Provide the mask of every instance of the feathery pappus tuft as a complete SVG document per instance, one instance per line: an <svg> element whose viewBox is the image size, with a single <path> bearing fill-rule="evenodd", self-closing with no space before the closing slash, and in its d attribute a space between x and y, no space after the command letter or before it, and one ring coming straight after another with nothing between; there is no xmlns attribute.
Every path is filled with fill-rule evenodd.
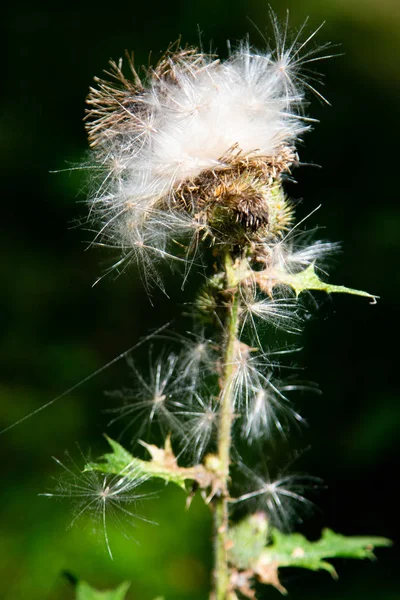
<svg viewBox="0 0 400 600"><path fill-rule="evenodd" d="M210 374L214 372L218 354L217 353L218 347L216 343L210 339L206 338L203 331L199 334L195 334L191 332L187 332L189 336L181 338L182 350L179 357L179 362L180 378L184 381L191 392L194 392Z"/></svg>
<svg viewBox="0 0 400 600"><path fill-rule="evenodd" d="M295 146L302 134L310 128L310 120L304 117L305 92L313 88L302 70L304 66L325 57L317 55L318 50L304 50L315 33L304 42L299 41L300 32L289 43L287 25L281 31L273 15L275 46L260 54L245 40L223 62L215 55L202 52L195 48L172 45L155 67L146 69L142 79L134 67L133 55L127 55L130 76L123 73L123 61L111 62L107 80L96 78L96 86L91 88L87 101L86 125L96 174L90 206L91 218L101 223L95 242L121 249L123 256L117 267L127 258L150 263L160 258L173 258L184 245L189 253L202 241L230 248L247 246L251 242L270 242L281 238L290 228L293 218L293 207L282 192L281 179L299 162ZM158 276L154 266L147 270L159 285Z"/></svg>
<svg viewBox="0 0 400 600"><path fill-rule="evenodd" d="M146 378L137 370L133 360L129 358L128 363L136 384L134 389L124 389L111 392L107 392L107 396L123 400L123 406L107 411L114 414L109 425L125 420L125 425L121 434L122 435L129 430L133 431L133 439L137 439L143 436L146 438L151 426L156 423L162 432L167 431L172 431L176 433L183 433L183 427L175 413L177 409L182 408L182 396L188 393L187 385L183 381L182 374L177 373L178 356L173 353L166 355L161 354L154 363L150 355L149 373Z"/></svg>
<svg viewBox="0 0 400 600"><path fill-rule="evenodd" d="M198 394L195 394L193 401L177 414L181 415L184 421L184 436L181 441L182 447L182 452L189 454L193 457L195 464L199 462L210 444L216 436L219 417L220 406L216 399L210 395L204 399Z"/></svg>
<svg viewBox="0 0 400 600"><path fill-rule="evenodd" d="M67 454L68 463L61 461L53 456L54 461L62 468L63 472L53 492L39 494L42 496L64 498L69 499L75 503L75 510L74 517L70 525L72 527L80 518L88 517L102 529L104 540L108 554L112 560L113 558L108 531L108 523L110 519L117 527L128 523L133 526L135 520L149 521L132 510L131 506L151 494L138 492L138 488L149 478L132 465L129 465L116 475L103 474L94 470L82 471L76 464L71 455Z"/></svg>
<svg viewBox="0 0 400 600"><path fill-rule="evenodd" d="M250 444L271 437L275 430L282 435L286 435L286 427L289 421L296 421L300 423L304 420L291 406L287 398L283 394L281 389L269 379L265 379L264 387L256 388L250 400L248 410L244 413L241 433L244 438L248 439Z"/></svg>
<svg viewBox="0 0 400 600"><path fill-rule="evenodd" d="M290 531L295 522L301 522L303 516L314 508L313 502L305 497L306 492L314 491L322 486L322 482L320 478L297 474L291 475L283 475L273 480L268 473L261 474L240 463L240 469L254 490L237 497L232 503L238 503L250 501L255 503L259 509L265 510L273 526L284 531Z"/></svg>

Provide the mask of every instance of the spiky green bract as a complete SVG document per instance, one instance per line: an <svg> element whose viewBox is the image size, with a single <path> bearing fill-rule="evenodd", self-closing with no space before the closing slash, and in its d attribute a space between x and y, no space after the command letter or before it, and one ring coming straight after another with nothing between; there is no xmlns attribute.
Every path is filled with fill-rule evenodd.
<svg viewBox="0 0 400 600"><path fill-rule="evenodd" d="M249 516L232 528L229 534L231 542L229 557L232 566L240 571L246 571L246 577L254 577L262 583L271 584L284 594L288 593L281 584L278 577L278 569L284 567L297 567L315 571L326 570L336 579L337 574L333 565L325 559L330 558L374 559L373 549L379 547L389 547L392 543L388 538L367 536L346 536L336 533L329 529L324 529L319 540L311 542L299 533L285 534L274 528L270 527L265 514L260 512Z"/></svg>
<svg viewBox="0 0 400 600"><path fill-rule="evenodd" d="M126 594L131 584L129 582L125 582L120 585L114 590L107 590L101 591L97 590L92 587L87 583L83 581L79 581L76 588L76 600L125 600Z"/></svg>
<svg viewBox="0 0 400 600"><path fill-rule="evenodd" d="M269 317L276 327L283 326L288 332L293 331L292 327L285 327L281 324L283 319L298 319L298 315L293 314L293 308L297 306L292 296L282 292L282 296L278 300L274 298L275 291L287 287L294 291L296 298L303 292L310 291L322 291L328 293L345 293L370 298L374 304L379 297L368 292L326 282L320 279L316 271L316 262L315 258L304 265L297 264L296 267L303 266L300 270L290 268L290 254L283 259L279 253L264 270L253 270L246 257L237 260L237 264L234 273L234 284L238 286L243 297L248 289L258 290L266 296L264 301L255 304L254 316L259 322ZM246 320L249 310L244 302L244 314ZM271 305L267 302L272 300Z"/></svg>
<svg viewBox="0 0 400 600"><path fill-rule="evenodd" d="M315 271L315 264L311 263L307 268L300 272L295 274L286 273L282 273L280 277L280 283L285 284L292 288L298 297L301 292L315 290L324 291L327 293L346 293L346 294L362 296L370 298L375 304L378 297L367 292L346 287L347 286L336 285L330 284L321 280Z"/></svg>

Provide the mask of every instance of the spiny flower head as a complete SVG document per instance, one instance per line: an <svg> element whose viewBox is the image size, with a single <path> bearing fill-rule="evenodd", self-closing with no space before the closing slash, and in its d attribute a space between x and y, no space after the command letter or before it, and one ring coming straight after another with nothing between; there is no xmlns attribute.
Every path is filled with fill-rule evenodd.
<svg viewBox="0 0 400 600"><path fill-rule="evenodd" d="M281 178L298 161L295 145L302 133L309 128L308 120L303 117L304 91L311 86L301 74L301 65L317 60L314 49L302 56L304 45L295 38L291 44L286 44L287 31L280 32L274 20L277 47L262 54L253 50L248 42L244 42L224 61L193 48L172 46L154 68L147 69L142 80L133 65L133 57L127 57L132 74L126 78L121 63L111 62L110 81L96 79L97 87L90 90L86 123L98 180L94 182L94 192L91 201L91 214L101 222L98 241L121 249L126 256L142 260L142 255L169 257L168 243L185 235L193 240L186 246L190 251L205 237L211 243L230 247L247 246L250 240L258 242L279 239L292 223L293 211L281 188Z"/></svg>

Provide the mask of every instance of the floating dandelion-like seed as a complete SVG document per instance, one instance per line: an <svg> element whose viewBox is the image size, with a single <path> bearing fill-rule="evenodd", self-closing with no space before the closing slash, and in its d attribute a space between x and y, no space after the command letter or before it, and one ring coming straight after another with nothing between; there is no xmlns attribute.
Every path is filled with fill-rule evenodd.
<svg viewBox="0 0 400 600"><path fill-rule="evenodd" d="M199 462L215 434L216 434L219 415L219 405L215 398L211 397L204 401L198 394L195 394L194 399L188 407L183 411L179 413L184 420L183 452L187 452L191 454L197 463Z"/></svg>
<svg viewBox="0 0 400 600"><path fill-rule="evenodd" d="M271 379L267 379L263 387L254 390L253 395L249 403L248 410L244 413L242 427L241 431L243 436L248 439L250 443L267 438L273 434L274 430L278 431L281 435L286 435L285 426L290 421L296 421L300 423L303 421L302 417L292 408L288 400L277 386L272 383Z"/></svg>
<svg viewBox="0 0 400 600"><path fill-rule="evenodd" d="M137 385L136 389L127 389L108 393L109 396L123 399L126 405L109 411L117 415L111 420L110 425L126 418L127 422L124 428L122 434L129 429L135 428L134 439L140 438L146 428L151 426L155 421L162 430L182 432L182 426L174 413L178 407L182 407L182 403L174 398L179 398L186 390L182 384L181 378L176 369L178 357L173 353L166 356L162 355L152 364L151 362L148 378L143 377L136 368L132 360L127 360L136 380Z"/></svg>
<svg viewBox="0 0 400 600"><path fill-rule="evenodd" d="M234 405L245 413L248 409L255 389L261 388L265 379L265 373L272 365L266 353L259 352L257 348L252 348L242 342L237 341L235 349L235 357L233 362L232 360L233 373L230 379L227 383L225 393L233 393Z"/></svg>
<svg viewBox="0 0 400 600"><path fill-rule="evenodd" d="M130 507L139 500L149 496L149 494L138 493L138 488L149 478L139 472L138 468L128 466L117 475L105 475L95 470L80 471L71 457L67 454L71 467L54 457L55 462L63 469L63 473L57 484L54 492L41 494L43 496L64 498L71 499L75 504L74 518L69 526L73 526L80 518L89 517L102 529L105 543L109 557L113 559L108 532L108 522L112 520L117 527L128 523L133 526L135 520L139 519L143 521L151 522L132 511Z"/></svg>
<svg viewBox="0 0 400 600"><path fill-rule="evenodd" d="M322 481L318 478L305 475L288 475L280 477L275 480L271 480L268 475L265 478L250 469L241 462L240 468L254 489L234 500L234 503L253 500L261 508L265 509L273 526L285 531L289 531L293 522L297 522L302 520L301 516L310 511L314 507L313 503L303 495L308 490L314 490L321 486Z"/></svg>
<svg viewBox="0 0 400 600"><path fill-rule="evenodd" d="M256 337L257 342L260 342L258 334L259 324L264 322L270 324L276 328L292 333L301 333L301 317L299 311L299 305L295 298L258 298L251 295L243 297L242 302L241 316L242 320L242 329L244 329L247 325Z"/></svg>
<svg viewBox="0 0 400 600"><path fill-rule="evenodd" d="M200 384L202 379L213 373L215 368L216 356L216 343L211 340L206 338L203 334L195 334L191 333L189 337L183 337L182 342L183 348L179 358L178 366L182 382L186 382L190 391L195 391Z"/></svg>

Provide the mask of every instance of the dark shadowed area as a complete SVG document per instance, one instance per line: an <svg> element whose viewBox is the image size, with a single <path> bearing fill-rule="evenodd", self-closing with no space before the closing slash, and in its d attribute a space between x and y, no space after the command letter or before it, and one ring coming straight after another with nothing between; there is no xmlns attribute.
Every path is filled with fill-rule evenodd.
<svg viewBox="0 0 400 600"><path fill-rule="evenodd" d="M110 250L88 246L94 234L78 224L86 217L87 173L80 168L88 152L83 119L87 92L95 75L101 75L110 58L120 58L126 49L135 51L135 64L148 64L181 35L183 44L201 44L226 55L226 39L234 43L248 34L255 47L263 50L263 35L269 23L267 3L255 0L118 3L68 3L43 6L23 0L4 8L0 34L6 45L2 68L3 83L0 148L3 170L1 323L0 430L7 427L111 361L151 331L172 320L170 329L183 333L191 324L180 317L202 277L193 270L187 286L181 291L182 275L164 270L169 298L155 289L150 302L135 265L118 277L110 275L93 284L118 257ZM397 345L399 227L397 160L400 94L400 4L395 0L313 0L270 2L282 20L288 7L294 30L310 15L305 34L327 21L316 37L316 43L332 42L339 56L317 64L325 75L323 91L332 107L311 96L308 112L319 121L299 149L302 162L311 164L297 169L286 191L299 201L299 219L321 204L305 225L309 230L320 225L319 237L341 242L342 250L329 267L330 281L378 294L378 305L371 306L363 297L314 295L313 314L301 339L292 340L304 349L294 357L304 380L317 382L324 394L302 393L296 399L296 407L310 425L294 436L292 452L305 450L290 468L321 477L326 485L314 499L319 509L303 523L300 530L315 539L324 525L347 535L381 535L397 540L399 531L397 486L400 407L395 365ZM119 427L108 427L110 416L105 410L116 407L116 400L103 393L129 384L129 374L123 358L47 409L0 436L2 479L0 507L0 597L6 600L71 600L75 595L65 571L100 587L115 586L124 580L132 581L128 600L152 600L160 594L167 600L205 600L209 590L211 522L208 510L198 497L187 512L183 492L155 485L156 495L137 505L137 513L159 524L153 525L140 521L110 530L114 561L105 552L101 532L83 519L69 527L74 517L72 504L37 495L53 489L61 470L51 457L64 461L66 449L80 467L83 454L95 456L107 449L102 433L118 437ZM400 596L399 554L397 548L377 551L377 562L334 561L341 579L295 570L282 571L282 580L292 600L394 600ZM134 352L135 363L147 367L149 344ZM277 590L263 589L258 598L279 598ZM264 461L268 449L249 458L253 464ZM288 454L281 452L279 467L286 467Z"/></svg>

